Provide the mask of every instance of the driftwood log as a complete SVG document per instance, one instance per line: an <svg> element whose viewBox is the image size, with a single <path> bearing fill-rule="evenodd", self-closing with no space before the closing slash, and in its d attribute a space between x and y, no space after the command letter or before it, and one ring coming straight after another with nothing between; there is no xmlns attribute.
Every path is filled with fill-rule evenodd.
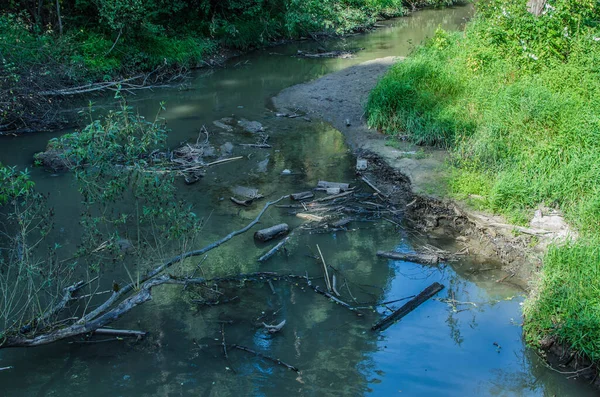
<svg viewBox="0 0 600 397"><path fill-rule="evenodd" d="M302 192L291 194L291 198L296 201L312 198L314 197L314 194L310 191L304 191L306 192Z"/></svg>
<svg viewBox="0 0 600 397"><path fill-rule="evenodd" d="M259 230L260 231L255 232L254 237L257 240L264 242L268 241L281 236L285 235L289 233L290 229L288 225L284 223L267 228Z"/></svg>
<svg viewBox="0 0 600 397"><path fill-rule="evenodd" d="M341 192L342 191L345 191L349 189L349 184L347 183L330 182L324 181L319 181L316 188L320 189L339 188Z"/></svg>
<svg viewBox="0 0 600 397"><path fill-rule="evenodd" d="M370 328L374 331L384 330L414 310L423 303L435 295L445 287L437 282L435 282L429 286L415 297L406 303L400 308L378 322Z"/></svg>
<svg viewBox="0 0 600 397"><path fill-rule="evenodd" d="M288 242L291 237L291 234L288 236L263 255L258 259L258 262L264 262L270 258L281 248Z"/></svg>
<svg viewBox="0 0 600 397"><path fill-rule="evenodd" d="M427 265L438 264L440 260L444 259L434 254L414 253L405 253L389 251L378 251L377 256L391 259L417 263Z"/></svg>

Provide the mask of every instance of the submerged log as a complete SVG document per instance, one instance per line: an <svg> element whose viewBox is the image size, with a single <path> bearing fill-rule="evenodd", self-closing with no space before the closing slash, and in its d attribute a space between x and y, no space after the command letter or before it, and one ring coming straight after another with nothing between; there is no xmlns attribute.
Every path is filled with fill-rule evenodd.
<svg viewBox="0 0 600 397"><path fill-rule="evenodd" d="M341 191L341 189L337 187L333 187L331 188L327 188L326 190L326 194L331 195L336 195L340 193Z"/></svg>
<svg viewBox="0 0 600 397"><path fill-rule="evenodd" d="M254 235L254 239L264 242L288 234L290 230L288 225L284 223L267 228L257 231Z"/></svg>
<svg viewBox="0 0 600 397"><path fill-rule="evenodd" d="M321 222L324 218L324 217L306 213L300 213L296 214L296 218L297 217L305 220L317 222Z"/></svg>
<svg viewBox="0 0 600 397"><path fill-rule="evenodd" d="M121 336L138 337L144 337L148 334L146 331L128 330L117 329L107 328L99 328L94 331L94 334L101 335Z"/></svg>
<svg viewBox="0 0 600 397"><path fill-rule="evenodd" d="M350 217L347 217L332 223L330 225L335 228L339 228L344 226L348 224L354 220L354 219Z"/></svg>
<svg viewBox="0 0 600 397"><path fill-rule="evenodd" d="M293 200L297 201L311 198L315 197L314 196L314 194L310 191L304 191L306 192L302 192L291 194L292 201Z"/></svg>
<svg viewBox="0 0 600 397"><path fill-rule="evenodd" d="M267 252L258 259L259 262L263 262L267 260L271 257L282 247L288 242L291 236L292 235L290 235L280 242Z"/></svg>
<svg viewBox="0 0 600 397"><path fill-rule="evenodd" d="M381 320L371 327L373 331L386 329L398 320L399 320L411 312L427 300L435 295L445 287L437 282L435 282L428 287L416 296L390 315Z"/></svg>
<svg viewBox="0 0 600 397"><path fill-rule="evenodd" d="M324 189L335 188L339 188L341 192L342 191L345 191L349 189L349 184L347 183L330 182L324 181L319 181L317 185L317 188Z"/></svg>
<svg viewBox="0 0 600 397"><path fill-rule="evenodd" d="M412 253L405 253L389 251L378 251L376 256L392 259L429 265L433 264L437 264L442 258L434 254Z"/></svg>
<svg viewBox="0 0 600 397"><path fill-rule="evenodd" d="M288 364L284 362L279 359L264 355L264 354L255 351L247 347L235 344L231 344L233 345L229 345L229 347L247 352L263 359L265 359L273 362L277 364L285 367L293 371L298 372L299 370L298 368L292 365Z"/></svg>

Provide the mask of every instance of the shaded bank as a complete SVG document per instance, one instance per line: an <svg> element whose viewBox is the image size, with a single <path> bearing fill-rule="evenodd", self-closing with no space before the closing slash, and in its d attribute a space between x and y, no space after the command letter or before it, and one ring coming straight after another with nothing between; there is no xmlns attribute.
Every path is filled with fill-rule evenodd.
<svg viewBox="0 0 600 397"><path fill-rule="evenodd" d="M182 86L181 76L189 69L207 66L221 66L224 59L231 54L258 48L280 41L308 38L321 42L319 37L371 30L377 20L404 15L411 9L452 5L454 0L425 0L404 2L400 0L348 1L298 1L294 0L278 1L230 0L216 2L181 0L175 2L124 0L112 1L64 0L51 5L19 0L0 4L0 134L54 130L73 122L73 115L61 112L59 108L71 106L66 100L105 90L115 90L119 85L133 91L167 85Z"/></svg>

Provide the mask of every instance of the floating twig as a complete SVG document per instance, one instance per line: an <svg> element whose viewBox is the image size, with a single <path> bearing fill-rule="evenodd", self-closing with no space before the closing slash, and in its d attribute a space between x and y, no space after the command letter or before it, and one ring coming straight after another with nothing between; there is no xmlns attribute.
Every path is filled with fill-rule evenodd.
<svg viewBox="0 0 600 397"><path fill-rule="evenodd" d="M264 354L255 351L247 347L235 344L231 344L229 348L234 348L240 350L250 353L256 356L273 362L277 364L285 367L293 371L298 372L300 372L298 368L292 365L286 363L279 359L264 355Z"/></svg>

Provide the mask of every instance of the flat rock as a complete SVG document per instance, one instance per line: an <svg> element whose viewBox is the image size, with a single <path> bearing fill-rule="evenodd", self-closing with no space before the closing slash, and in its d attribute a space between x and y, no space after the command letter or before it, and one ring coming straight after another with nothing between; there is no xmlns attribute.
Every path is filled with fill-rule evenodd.
<svg viewBox="0 0 600 397"><path fill-rule="evenodd" d="M242 127L245 131L252 133L255 133L262 132L265 130L263 126L260 122L254 121L250 121L246 119L242 119L238 121L238 125Z"/></svg>

